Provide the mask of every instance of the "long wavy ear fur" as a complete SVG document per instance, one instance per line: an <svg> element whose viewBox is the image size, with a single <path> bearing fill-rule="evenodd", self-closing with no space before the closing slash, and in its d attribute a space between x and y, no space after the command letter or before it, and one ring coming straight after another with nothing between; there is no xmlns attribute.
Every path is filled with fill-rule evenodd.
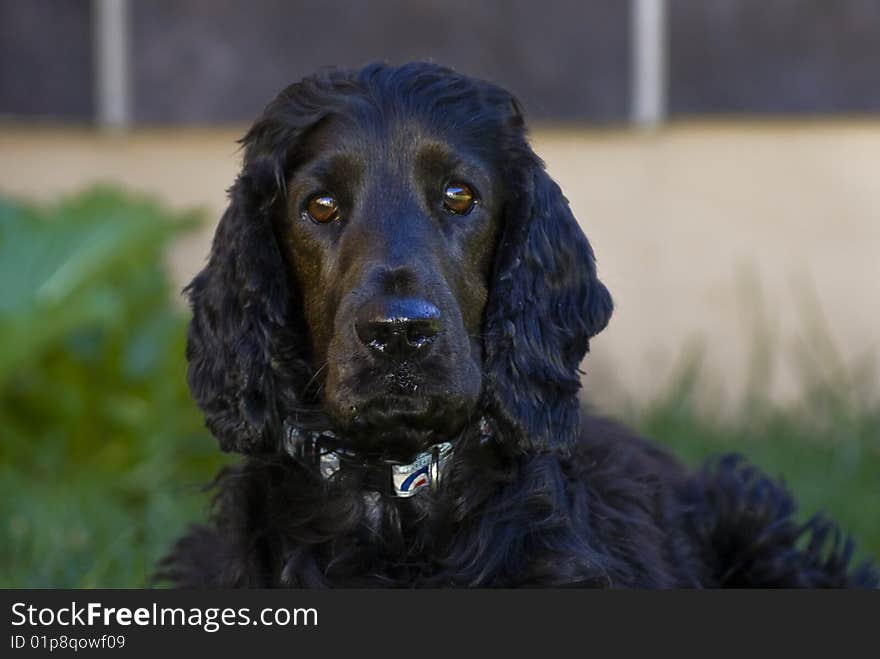
<svg viewBox="0 0 880 659"><path fill-rule="evenodd" d="M581 386L579 365L588 350L589 339L605 327L613 310L612 298L597 276L593 252L558 185L553 182L522 135L522 117L514 101L513 126L518 129L521 143L512 149L515 154L508 177L510 193L502 236L499 245L485 328L488 389L503 419L516 430L519 446L526 450L567 449L576 438L579 413L577 394Z"/></svg>
<svg viewBox="0 0 880 659"><path fill-rule="evenodd" d="M207 425L224 450L252 453L274 450L278 444L284 415L301 406L298 398L309 373L308 344L296 292L291 285L275 232L275 223L285 207L285 182L302 135L330 111L333 99L346 83L342 73L334 73L308 79L287 88L270 104L242 141L245 149L243 169L230 192L230 203L217 228L208 264L187 288L193 314L187 343L188 380L192 394L205 415Z"/></svg>

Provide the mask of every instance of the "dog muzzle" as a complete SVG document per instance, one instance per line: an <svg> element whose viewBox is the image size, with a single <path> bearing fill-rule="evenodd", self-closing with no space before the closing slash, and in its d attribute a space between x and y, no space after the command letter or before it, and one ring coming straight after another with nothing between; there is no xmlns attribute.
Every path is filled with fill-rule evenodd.
<svg viewBox="0 0 880 659"><path fill-rule="evenodd" d="M407 498L426 488L435 491L439 489L445 468L453 453L452 442L442 442L417 455L411 463L406 464L383 460L368 460L360 454L350 449L332 431L304 431L285 420L283 430L285 451L292 457L313 466L323 478L329 479L341 471L361 471L365 487L393 497Z"/></svg>

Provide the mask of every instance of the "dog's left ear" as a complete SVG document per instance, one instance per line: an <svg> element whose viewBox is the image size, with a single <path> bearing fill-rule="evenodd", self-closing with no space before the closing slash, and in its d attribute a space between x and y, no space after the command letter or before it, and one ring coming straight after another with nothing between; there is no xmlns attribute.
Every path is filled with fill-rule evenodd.
<svg viewBox="0 0 880 659"><path fill-rule="evenodd" d="M576 437L579 415L578 392L581 386L579 365L588 350L589 339L603 329L609 321L613 306L610 294L597 277L594 254L559 187L548 175L543 163L523 141L508 177L511 198L507 201L505 224L499 244L485 325L488 390L499 410L519 436L519 447L530 450L569 447Z"/></svg>

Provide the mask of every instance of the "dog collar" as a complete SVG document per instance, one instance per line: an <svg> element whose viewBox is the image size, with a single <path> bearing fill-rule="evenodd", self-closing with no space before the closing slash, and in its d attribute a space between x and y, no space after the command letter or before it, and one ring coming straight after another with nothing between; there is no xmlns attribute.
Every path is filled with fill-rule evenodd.
<svg viewBox="0 0 880 659"><path fill-rule="evenodd" d="M370 462L357 453L344 447L336 434L331 431L304 431L285 420L283 429L285 450L290 456L314 465L322 477L327 479L344 469L357 469L365 471L365 481L370 488L400 498L409 498L425 487L435 490L439 488L445 466L452 456L453 448L451 442L444 442L431 446L428 450L418 454L411 463L403 464L386 461Z"/></svg>
<svg viewBox="0 0 880 659"><path fill-rule="evenodd" d="M435 491L439 488L446 466L453 454L452 442L444 442L433 445L428 450L418 454L411 463L403 464L388 461L370 462L361 455L345 446L342 440L332 431L307 431L297 427L286 418L283 424L283 444L286 452L292 457L312 465L324 479L329 479L342 469L357 469L365 472L365 482L369 488L399 498L409 498L426 487ZM493 438L493 433L486 417L480 419L479 426L480 442L484 444Z"/></svg>

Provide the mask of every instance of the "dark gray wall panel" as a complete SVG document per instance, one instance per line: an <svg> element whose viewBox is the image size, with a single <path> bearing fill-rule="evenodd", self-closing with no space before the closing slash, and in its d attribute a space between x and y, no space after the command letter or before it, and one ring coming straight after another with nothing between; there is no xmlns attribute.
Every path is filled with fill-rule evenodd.
<svg viewBox="0 0 880 659"><path fill-rule="evenodd" d="M429 58L468 73L497 81L517 92L532 118L609 120L625 118L628 104L628 3L617 0L556 0L535 3L531 0L387 0L383 1L309 0L291 1L273 0L162 0L133 4L135 117L144 122L250 121L279 89L325 65L357 66L378 58L396 63Z"/></svg>
<svg viewBox="0 0 880 659"><path fill-rule="evenodd" d="M91 26L90 2L82 0L0 0L0 114L80 120L91 120L93 105Z"/></svg>
<svg viewBox="0 0 880 659"><path fill-rule="evenodd" d="M880 3L876 0L669 0L670 74L669 101L671 114L871 112L880 110Z"/></svg>

